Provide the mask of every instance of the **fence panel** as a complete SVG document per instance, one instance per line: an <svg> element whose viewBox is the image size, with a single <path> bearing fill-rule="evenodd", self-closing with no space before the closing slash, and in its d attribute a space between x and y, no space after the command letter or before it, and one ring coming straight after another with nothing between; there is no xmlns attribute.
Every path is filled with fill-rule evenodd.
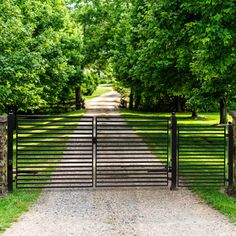
<svg viewBox="0 0 236 236"><path fill-rule="evenodd" d="M16 184L17 188L64 188L93 187L93 117L57 116L23 116L17 115L16 140Z"/></svg>
<svg viewBox="0 0 236 236"><path fill-rule="evenodd" d="M110 187L153 186L168 186L168 153L169 139L168 135L169 125L169 118L151 117L121 117L119 116L115 117L96 117L96 135L97 139L96 152L96 187Z"/></svg>
<svg viewBox="0 0 236 236"><path fill-rule="evenodd" d="M209 186L217 186L225 184L225 175L226 141L226 127L214 126L178 126L178 186L183 187L190 186L194 187Z"/></svg>

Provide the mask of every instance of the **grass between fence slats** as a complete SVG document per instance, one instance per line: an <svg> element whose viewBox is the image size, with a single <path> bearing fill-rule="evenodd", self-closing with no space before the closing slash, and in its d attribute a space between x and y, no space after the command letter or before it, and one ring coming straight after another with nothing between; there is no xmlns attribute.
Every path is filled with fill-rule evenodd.
<svg viewBox="0 0 236 236"><path fill-rule="evenodd" d="M159 161L159 166L157 169L162 172L166 170L169 162L168 154L169 150L168 143L169 145L169 124L168 117L159 117L157 120L156 117L141 116L137 116L133 117L132 116L128 117L125 117L126 122L130 128L131 127L132 127L132 131L136 131L135 132L143 141L147 146L151 152L153 156L153 157L157 157L156 161ZM145 158L150 161L150 156L146 157L144 152L143 163L145 163ZM162 175L162 180L160 177L159 181L162 181L164 180ZM138 152L138 149L135 151ZM135 164L135 161L132 162ZM157 176L156 181L158 178Z"/></svg>
<svg viewBox="0 0 236 236"><path fill-rule="evenodd" d="M20 216L29 209L32 204L37 200L40 195L41 191L40 189L34 190L32 190L16 189L14 182L14 189L13 193L1 198L0 201L0 233L4 232L13 222L17 221ZM74 111L76 112L72 112L64 114L59 114L62 115L75 116L79 116L84 114L84 111ZM14 169L16 166L16 151L15 153L16 147L16 143L14 139ZM41 131L43 132L47 135L48 134L50 135L51 130L45 130ZM51 167L46 167L48 171ZM30 134L33 138L34 133ZM63 154L63 151L60 151L61 155ZM38 144L40 147L40 142ZM60 157L58 157L59 161ZM51 170L53 170L53 168L51 168Z"/></svg>
<svg viewBox="0 0 236 236"><path fill-rule="evenodd" d="M179 186L198 186L214 185L222 186L225 180L224 176L225 176L224 166L225 160L225 126L220 126L201 124L199 127L199 124L183 124L182 118L178 119L180 123L177 130L179 153ZM169 118L164 113L164 118L161 116L136 116L133 118L126 117L127 122L144 141L158 160L165 164L167 156L167 150L166 150L170 143L167 131L170 124ZM137 119L136 123L132 122L132 119ZM148 119L148 123L141 120ZM152 140L152 145L150 145L150 140Z"/></svg>
<svg viewBox="0 0 236 236"><path fill-rule="evenodd" d="M190 189L195 193L205 202L215 209L219 210L222 213L228 217L234 222L236 223L236 199L233 198L224 193L225 188L221 186L217 187L212 187L191 187ZM199 118L195 119L191 119L191 113L176 113L178 125L187 126L191 125L196 126L203 126L207 125L212 126L219 124L219 113L200 113ZM129 111L123 108L120 113L125 116L125 115L146 116L153 116L170 117L172 113L153 113L145 112ZM204 138L196 145L201 145L201 142L204 143ZM208 165L210 161L206 160L206 165ZM192 164L190 159L188 164ZM228 120L231 120L230 116ZM193 152L189 152L190 155ZM217 151L215 154L217 155ZM203 172L207 170L203 170ZM227 148L226 153L227 155ZM226 163L227 165L227 160Z"/></svg>
<svg viewBox="0 0 236 236"><path fill-rule="evenodd" d="M31 171L25 176L19 176L18 184L22 187L32 186L33 183L39 187L43 187L49 180L50 178L44 176L43 182L37 175L39 171L39 174L50 174L56 167L61 160L63 154L67 147L67 143L71 136L73 132L79 119L77 119L72 122L70 121L70 125L74 125L69 127L70 130L61 130L67 128L67 122L68 118L61 118L56 117L54 118L42 118L33 120L29 122L25 118L23 121L19 121L19 125L21 129L18 130L18 139L27 138L27 143L24 143L23 147L18 147L18 171ZM54 146L57 141L61 140L63 138L64 143L60 143L60 147L55 147L48 145L45 141L51 142L55 142ZM21 141L18 142L22 145ZM50 128L52 130L47 130ZM36 137L40 137L39 139ZM70 120L73 118L68 119Z"/></svg>

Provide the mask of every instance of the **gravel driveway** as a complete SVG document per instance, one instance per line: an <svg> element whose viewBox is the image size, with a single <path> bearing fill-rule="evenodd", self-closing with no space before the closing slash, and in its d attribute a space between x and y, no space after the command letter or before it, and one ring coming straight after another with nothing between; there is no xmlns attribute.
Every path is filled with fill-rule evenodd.
<svg viewBox="0 0 236 236"><path fill-rule="evenodd" d="M61 190L44 190L41 196L31 209L25 214L8 230L2 235L9 236L78 236L111 236L126 235L130 236L137 235L143 236L154 235L175 235L179 236L184 235L210 235L215 236L232 235L236 235L236 226L222 215L205 204L191 192L187 190L170 191L167 187L159 187L155 188L117 188L95 189ZM114 92L109 92L87 103L89 110L87 115L96 115L117 114L116 108L119 100L119 95Z"/></svg>

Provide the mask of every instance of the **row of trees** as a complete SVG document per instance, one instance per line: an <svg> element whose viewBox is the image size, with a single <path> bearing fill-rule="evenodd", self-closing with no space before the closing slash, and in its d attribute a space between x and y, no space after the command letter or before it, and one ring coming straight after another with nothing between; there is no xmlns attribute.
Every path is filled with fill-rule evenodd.
<svg viewBox="0 0 236 236"><path fill-rule="evenodd" d="M111 65L113 69L113 74L121 85L130 89L130 108L158 111L167 110L192 110L194 117L198 111L205 111L216 110L220 106L221 123L225 123L227 119L226 113L228 105L235 99L234 85L235 87L236 55L235 49L236 41L236 4L234 0L200 0L196 1L182 0L173 1L167 0L128 0L124 1L90 0L70 0L74 3L73 7L75 19L83 23L86 39L86 56L100 69Z"/></svg>
<svg viewBox="0 0 236 236"><path fill-rule="evenodd" d="M226 112L227 104L235 98L235 93L234 89L236 84L235 73L236 75L236 4L234 0L214 0L210 1L204 0L193 1L185 0L172 1L168 0L131 0L124 3L118 19L114 29L114 45L113 49L112 60L117 78L121 81L123 85L131 88L130 101L130 108L136 108L150 110L173 109L173 105L179 110L186 108L193 110L193 116L200 110L212 110L216 108L216 102L220 105L221 123L225 123L227 119Z"/></svg>
<svg viewBox="0 0 236 236"><path fill-rule="evenodd" d="M76 89L76 97L80 99L81 88L90 93L96 86L97 74L112 74L122 86L130 89L130 108L158 111L191 109L194 117L199 110L215 110L220 104L221 118L221 123L226 122L226 107L235 97L234 89L235 84L236 54L235 50L236 40L236 4L234 0L200 0L196 1L184 0L173 1L169 0L74 0L38 0L34 1L26 0L5 0L0 5L0 24L1 29L0 48L0 95L2 110L11 105L15 105L24 110L28 109L32 110L50 102L59 102L68 98Z"/></svg>

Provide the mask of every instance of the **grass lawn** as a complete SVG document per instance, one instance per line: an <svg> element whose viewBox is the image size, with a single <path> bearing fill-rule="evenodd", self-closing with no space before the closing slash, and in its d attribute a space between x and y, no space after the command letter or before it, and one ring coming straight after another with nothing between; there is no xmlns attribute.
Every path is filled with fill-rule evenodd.
<svg viewBox="0 0 236 236"><path fill-rule="evenodd" d="M92 95L86 96L84 96L85 100L86 100L90 99L95 98L105 93L109 92L113 90L112 87L112 85L106 84L101 84L103 85L99 85Z"/></svg>
<svg viewBox="0 0 236 236"><path fill-rule="evenodd" d="M12 223L18 220L18 219L24 212L28 211L30 207L38 198L40 196L41 190L32 190L28 191L16 189L14 184L14 190L13 194L9 194L9 195L1 199L0 200L0 233L4 232L11 224Z"/></svg>
<svg viewBox="0 0 236 236"><path fill-rule="evenodd" d="M212 207L218 210L225 215L229 217L232 221L236 223L236 199L233 198L224 193L224 187L191 187L190 189L195 193L208 204ZM193 125L197 127L199 125L215 125L219 124L219 113L200 113L199 118L195 119L191 119L191 113L176 113L178 124L183 126L186 125ZM121 115L125 115L148 116L159 116L170 117L172 113L161 113L143 112L129 111L125 109L121 110ZM228 118L231 120L231 117Z"/></svg>

